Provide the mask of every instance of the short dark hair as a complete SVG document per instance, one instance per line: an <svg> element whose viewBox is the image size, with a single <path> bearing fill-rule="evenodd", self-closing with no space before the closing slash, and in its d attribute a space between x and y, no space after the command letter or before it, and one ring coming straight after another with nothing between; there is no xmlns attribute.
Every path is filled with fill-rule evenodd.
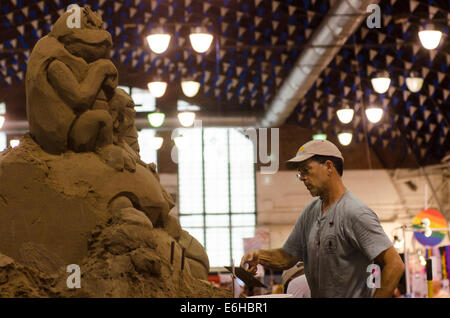
<svg viewBox="0 0 450 318"><path fill-rule="evenodd" d="M343 160L340 158L332 156L315 155L309 159L323 164L324 163L328 160L330 160L333 164L336 170L341 177L343 174Z"/></svg>

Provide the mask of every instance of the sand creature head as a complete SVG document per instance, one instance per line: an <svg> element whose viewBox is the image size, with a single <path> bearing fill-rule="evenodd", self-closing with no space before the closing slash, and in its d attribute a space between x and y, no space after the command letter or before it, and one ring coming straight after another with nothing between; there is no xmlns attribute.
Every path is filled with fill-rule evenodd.
<svg viewBox="0 0 450 318"><path fill-rule="evenodd" d="M90 63L101 58L107 58L109 54L109 51L112 46L112 41L110 33L103 29L103 22L99 14L98 15L87 6L80 9L80 22L79 27L74 27L69 21L73 18L77 11L67 11L56 21L49 35L54 37L64 44L65 48L73 55L83 58L86 62Z"/></svg>

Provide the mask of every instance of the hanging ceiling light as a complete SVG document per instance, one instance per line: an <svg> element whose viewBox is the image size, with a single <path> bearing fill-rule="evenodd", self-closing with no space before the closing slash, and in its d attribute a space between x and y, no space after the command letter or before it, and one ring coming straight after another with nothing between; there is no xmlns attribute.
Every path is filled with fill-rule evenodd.
<svg viewBox="0 0 450 318"><path fill-rule="evenodd" d="M156 127L161 127L164 122L165 118L165 114L158 111L154 111L156 112L150 113L147 116L149 122L151 126Z"/></svg>
<svg viewBox="0 0 450 318"><path fill-rule="evenodd" d="M146 37L148 43L151 50L155 53L160 54L166 51L170 42L171 36L171 35L166 33L161 29L156 29L155 32Z"/></svg>
<svg viewBox="0 0 450 318"><path fill-rule="evenodd" d="M382 94L386 93L389 88L391 80L389 77L389 74L385 73L381 73L372 78L371 81L373 88L377 93Z"/></svg>
<svg viewBox="0 0 450 318"><path fill-rule="evenodd" d="M321 133L317 133L319 134L315 134L312 136L313 140L326 140L327 138L327 134Z"/></svg>
<svg viewBox="0 0 450 318"><path fill-rule="evenodd" d="M344 146L346 146L350 144L352 140L352 133L350 132L342 132L338 134L338 139L340 143Z"/></svg>
<svg viewBox="0 0 450 318"><path fill-rule="evenodd" d="M409 90L414 93L417 93L421 89L423 85L424 79L417 74L413 72L411 72L409 76L406 79L406 85Z"/></svg>
<svg viewBox="0 0 450 318"><path fill-rule="evenodd" d="M1 130L3 126L5 121L5 117L1 115L0 116L0 128Z"/></svg>
<svg viewBox="0 0 450 318"><path fill-rule="evenodd" d="M429 24L425 27L421 29L418 33L419 38L421 43L423 47L429 50L432 50L438 47L442 37L442 32L436 29L433 24Z"/></svg>
<svg viewBox="0 0 450 318"><path fill-rule="evenodd" d="M182 126L187 127L192 126L192 125L194 122L195 118L195 114L194 112L184 111L185 112L180 112L178 115L179 120Z"/></svg>
<svg viewBox="0 0 450 318"><path fill-rule="evenodd" d="M158 81L148 82L148 88L150 92L155 98L159 98L163 96L165 93L167 87L167 83L166 82Z"/></svg>
<svg viewBox="0 0 450 318"><path fill-rule="evenodd" d="M344 107L336 111L339 120L344 124L347 124L351 122L355 111L347 106Z"/></svg>
<svg viewBox="0 0 450 318"><path fill-rule="evenodd" d="M190 41L192 46L195 51L199 53L203 53L207 51L209 48L212 42L213 38L213 36L206 31L205 28L199 27L198 27L194 29L194 30L189 36Z"/></svg>
<svg viewBox="0 0 450 318"><path fill-rule="evenodd" d="M182 90L184 94L188 97L192 97L196 95L198 92L200 88L200 83L195 81L187 80L189 81L182 81L181 84Z"/></svg>
<svg viewBox="0 0 450 318"><path fill-rule="evenodd" d="M150 139L149 142L150 147L154 150L156 150L160 149L163 143L163 138L161 137L154 137Z"/></svg>
<svg viewBox="0 0 450 318"><path fill-rule="evenodd" d="M366 115L369 121L373 123L376 123L380 121L382 117L383 113L383 109L379 107L370 107L365 110Z"/></svg>

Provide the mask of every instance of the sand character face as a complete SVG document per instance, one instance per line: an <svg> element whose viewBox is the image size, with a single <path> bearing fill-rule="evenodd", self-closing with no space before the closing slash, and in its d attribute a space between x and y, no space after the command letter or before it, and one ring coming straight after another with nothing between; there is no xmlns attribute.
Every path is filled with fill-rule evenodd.
<svg viewBox="0 0 450 318"><path fill-rule="evenodd" d="M81 8L81 28L72 28L67 25L67 21L72 13L68 12L64 13L57 21L54 25L50 34L58 39L71 54L83 58L88 64L101 58L107 58L109 54L112 44L111 36L103 27L103 22L100 16L95 13L88 7Z"/></svg>

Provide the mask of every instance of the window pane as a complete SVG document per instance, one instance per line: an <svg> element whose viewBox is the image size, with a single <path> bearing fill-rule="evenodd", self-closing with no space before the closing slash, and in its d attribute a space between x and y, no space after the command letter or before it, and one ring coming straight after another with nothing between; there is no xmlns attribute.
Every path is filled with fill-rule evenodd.
<svg viewBox="0 0 450 318"><path fill-rule="evenodd" d="M0 151L3 151L7 146L7 138L6 133L2 132L0 132Z"/></svg>
<svg viewBox="0 0 450 318"><path fill-rule="evenodd" d="M253 156L253 144L251 140L246 138L242 133L235 129L230 129L230 173L231 195L231 212L255 212L255 188Z"/></svg>
<svg viewBox="0 0 450 318"><path fill-rule="evenodd" d="M154 162L157 166L157 151L152 148L152 140L155 136L155 130L153 129L143 129L139 131L138 132L138 141L140 149L140 156L142 160L146 163L150 163Z"/></svg>
<svg viewBox="0 0 450 318"><path fill-rule="evenodd" d="M207 252L209 259L211 267L215 267L224 266L230 265L230 247L229 230L226 228L216 228L212 229L207 227L206 232L207 248Z"/></svg>
<svg viewBox="0 0 450 318"><path fill-rule="evenodd" d="M227 136L227 129L207 128L209 129L204 129L204 160L205 182L205 211L208 213L228 213L229 209L228 175L228 159Z"/></svg>
<svg viewBox="0 0 450 318"><path fill-rule="evenodd" d="M179 217L180 223L183 228L186 227L203 227L203 215L186 216L180 215Z"/></svg>
<svg viewBox="0 0 450 318"><path fill-rule="evenodd" d="M202 157L202 133L201 129L192 129L180 129L180 134L182 134L182 146L178 148L178 173L179 191L180 213L203 213L203 180Z"/></svg>
<svg viewBox="0 0 450 318"><path fill-rule="evenodd" d="M117 88L123 89L126 93L130 95L130 87L128 86L124 86L118 85Z"/></svg>
<svg viewBox="0 0 450 318"><path fill-rule="evenodd" d="M155 110L156 106L156 101L155 97L152 96L148 90L134 87L132 87L131 92L131 96L135 104L135 108L136 112L152 112Z"/></svg>
<svg viewBox="0 0 450 318"><path fill-rule="evenodd" d="M229 215L206 215L206 226L209 227L213 226L216 227L221 227L228 226L229 224Z"/></svg>
<svg viewBox="0 0 450 318"><path fill-rule="evenodd" d="M241 259L244 254L244 251L243 238L247 238L254 237L254 227L246 227L242 228L234 228L232 229L233 251L233 257L235 264L239 264Z"/></svg>
<svg viewBox="0 0 450 318"><path fill-rule="evenodd" d="M192 236L199 241L202 246L205 246L204 241L204 233L203 229L193 228L182 228L185 230Z"/></svg>
<svg viewBox="0 0 450 318"><path fill-rule="evenodd" d="M242 215L236 214L234 215L232 215L232 226L255 226L255 214L246 214Z"/></svg>

